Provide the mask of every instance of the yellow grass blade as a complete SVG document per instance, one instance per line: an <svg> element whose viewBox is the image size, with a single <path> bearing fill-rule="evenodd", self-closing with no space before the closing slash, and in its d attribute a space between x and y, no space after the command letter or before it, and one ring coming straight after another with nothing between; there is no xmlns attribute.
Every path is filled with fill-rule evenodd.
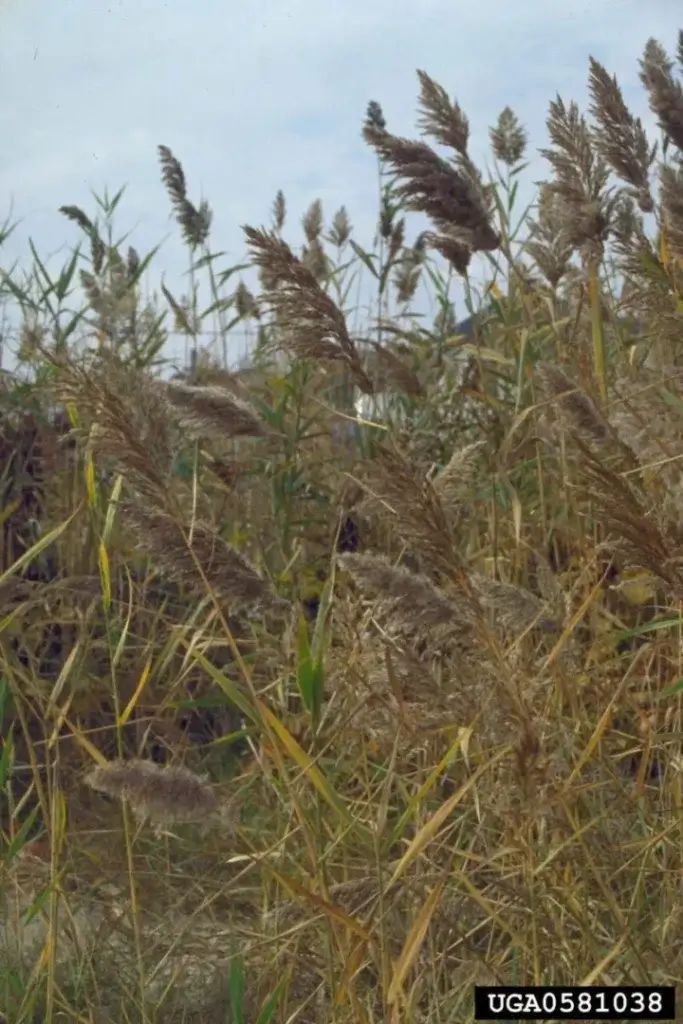
<svg viewBox="0 0 683 1024"><path fill-rule="evenodd" d="M628 937L627 935L622 935L615 945L587 975L578 984L582 987L594 985L602 976L605 969L619 954Z"/></svg>
<svg viewBox="0 0 683 1024"><path fill-rule="evenodd" d="M122 475L118 475L113 486L106 512L104 525L102 533L102 540L105 545L108 541L112 531L116 513L117 505L123 485L123 479Z"/></svg>
<svg viewBox="0 0 683 1024"><path fill-rule="evenodd" d="M36 556L56 542L66 530L80 511L80 506L67 519L39 538L37 542L20 556L4 573L0 574L0 584L4 583L13 575L21 570L33 560Z"/></svg>
<svg viewBox="0 0 683 1024"><path fill-rule="evenodd" d="M78 727L71 723L68 717L64 715L64 722L70 730L76 742L82 749L88 753L93 760L98 766L103 767L109 764L107 760L96 747L92 744Z"/></svg>
<svg viewBox="0 0 683 1024"><path fill-rule="evenodd" d="M103 541L100 541L98 548L98 560L103 596L103 602L106 609L109 609L111 605L111 581L109 560L107 550Z"/></svg>
<svg viewBox="0 0 683 1024"><path fill-rule="evenodd" d="M139 700L141 695L144 690L149 678L154 657L150 654L147 659L142 671L136 688L125 709L122 711L118 722L119 726L125 725L128 721Z"/></svg>
<svg viewBox="0 0 683 1024"><path fill-rule="evenodd" d="M430 922L442 894L445 882L444 878L433 888L422 906L407 935L401 952L394 968L387 996L387 1001L390 1006L395 1004L402 990L406 977L417 957L424 941Z"/></svg>
<svg viewBox="0 0 683 1024"><path fill-rule="evenodd" d="M268 865L267 869L279 883L295 897L317 910L321 912L331 920L341 924L366 942L370 940L371 934L362 924L346 913L339 907L312 892L303 885L291 878L286 878L274 869Z"/></svg>
<svg viewBox="0 0 683 1024"><path fill-rule="evenodd" d="M82 645L79 640L74 646L70 652L60 672L49 697L49 702L54 706L57 702L72 670L73 665Z"/></svg>
<svg viewBox="0 0 683 1024"><path fill-rule="evenodd" d="M323 799L346 824L365 834L366 839L370 840L370 834L353 821L344 803L322 772L289 732L286 728L266 705L259 701L258 705L262 718L276 735L286 752L308 778Z"/></svg>
<svg viewBox="0 0 683 1024"><path fill-rule="evenodd" d="M362 1008L355 992L354 980L366 960L367 952L367 946L365 942L359 940L352 949L344 964L344 971L336 992L334 1003L339 1007L343 1005L348 998L358 1024L369 1024L368 1018Z"/></svg>
<svg viewBox="0 0 683 1024"><path fill-rule="evenodd" d="M631 673L630 671L625 673L596 725L590 738L576 764L566 780L563 788L563 792L568 792L576 778L590 759L605 731L609 726L612 720L612 713L629 681ZM638 660L634 660L630 667L631 671L635 666Z"/></svg>
<svg viewBox="0 0 683 1024"><path fill-rule="evenodd" d="M476 356L485 362L491 362L501 366L514 367L516 364L514 359L506 356L497 350L478 346L470 343L467 343L460 346L462 352L468 354Z"/></svg>
<svg viewBox="0 0 683 1024"><path fill-rule="evenodd" d="M509 754L511 747L507 746L500 750L487 762L479 767L470 777L436 812L415 835L406 852L400 860L391 879L390 886L394 885L412 862L435 837L452 812L462 799L484 773L501 759Z"/></svg>
<svg viewBox="0 0 683 1024"><path fill-rule="evenodd" d="M567 624L547 658L543 666L542 672L546 672L557 659L564 649L568 641L573 634L578 624L583 618L595 599L602 591L602 578L594 586Z"/></svg>
<svg viewBox="0 0 683 1024"><path fill-rule="evenodd" d="M441 760L429 774L425 781L411 799L392 831L388 846L392 846L402 835L407 823L413 816L417 807L427 796L438 782L442 775L457 753L461 748L466 761L467 749L473 731L471 727L460 727L457 737Z"/></svg>
<svg viewBox="0 0 683 1024"><path fill-rule="evenodd" d="M257 724L260 724L258 711L253 705L251 701L226 675L201 653L195 650L182 637L182 642L188 646L190 656L197 661L225 694L232 703L237 707L250 719Z"/></svg>
<svg viewBox="0 0 683 1024"><path fill-rule="evenodd" d="M92 509L96 508L97 504L97 495L95 475L95 467L93 457L91 451L87 451L85 457L85 475L86 491L88 506Z"/></svg>

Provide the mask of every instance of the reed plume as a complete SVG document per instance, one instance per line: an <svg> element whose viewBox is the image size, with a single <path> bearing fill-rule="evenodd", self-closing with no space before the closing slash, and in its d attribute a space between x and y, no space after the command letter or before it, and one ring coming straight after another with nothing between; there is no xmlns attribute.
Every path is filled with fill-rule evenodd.
<svg viewBox="0 0 683 1024"><path fill-rule="evenodd" d="M444 89L424 72L420 71L422 126L423 131L456 151L456 166L441 157L425 143L413 141L391 135L384 127L366 120L363 130L364 138L397 176L396 195L408 209L424 214L431 220L436 230L425 235L428 244L442 254L461 274L467 270L472 252L493 251L500 245L500 238L490 221L491 195L467 153L469 124L459 105L450 101Z"/></svg>
<svg viewBox="0 0 683 1024"><path fill-rule="evenodd" d="M547 397L557 408L566 428L598 446L603 445L612 437L612 432L609 424L602 415L593 401L582 389L575 385L561 367L549 364L539 364L538 371Z"/></svg>
<svg viewBox="0 0 683 1024"><path fill-rule="evenodd" d="M101 354L95 364L77 363L72 360L59 360L56 366L57 376L55 389L60 399L75 406L84 420L91 423L88 439L93 451L111 460L137 493L147 501L164 508L168 500L171 475L181 439L177 429L170 419L163 385L142 370Z"/></svg>
<svg viewBox="0 0 683 1024"><path fill-rule="evenodd" d="M370 594L378 600L387 614L397 621L412 628L446 627L461 628L467 619L467 612L441 590L425 575L413 573L403 567L394 565L385 556L365 554L346 554L339 557L338 562L353 578L363 591Z"/></svg>
<svg viewBox="0 0 683 1024"><path fill-rule="evenodd" d="M255 412L247 403L236 398L229 390L214 385L202 387L188 385L177 382L170 382L167 386L167 398L179 424L194 437L212 437L219 441L238 436L263 436L265 432L264 425Z"/></svg>
<svg viewBox="0 0 683 1024"><path fill-rule="evenodd" d="M609 233L616 197L608 187L609 171L606 162L595 149L589 128L576 103L572 102L568 107L559 96L550 103L547 124L552 146L541 151L553 168L554 178L547 184L558 200L558 211L562 216L562 231L571 246L581 251L585 259L590 262L601 259Z"/></svg>
<svg viewBox="0 0 683 1024"><path fill-rule="evenodd" d="M348 332L344 316L332 299L320 286L314 275L294 254L287 244L274 233L245 226L244 231L254 263L272 284L267 284L263 298L267 307L274 313L282 342L295 354L306 359L328 359L344 362L348 367L355 383L365 394L373 394L373 387L362 366L359 354Z"/></svg>
<svg viewBox="0 0 683 1024"><path fill-rule="evenodd" d="M92 770L85 779L87 785L94 790L128 803L139 824L149 822L157 834L168 827L179 824L197 823L205 826L230 823L227 806L220 803L206 775L198 775L184 767L163 767L152 761L134 758L113 761Z"/></svg>
<svg viewBox="0 0 683 1024"><path fill-rule="evenodd" d="M213 215L207 200L202 200L197 208L188 198L186 180L182 165L167 146L159 145L158 150L162 171L162 178L173 207L177 220L187 244L192 248L198 248L205 244L209 236Z"/></svg>
<svg viewBox="0 0 683 1024"><path fill-rule="evenodd" d="M489 579L479 574L472 574L470 579L482 607L492 612L495 626L515 634L525 633L534 627L545 632L557 631L561 626L556 617L548 614L548 604L524 588L505 582Z"/></svg>
<svg viewBox="0 0 683 1024"><path fill-rule="evenodd" d="M598 130L592 133L593 142L597 151L621 179L631 186L630 193L643 213L650 213L655 209L649 178L656 151L655 147L650 147L642 122L631 113L625 102L616 78L610 75L598 61L591 57L589 83L592 100L591 111L598 125Z"/></svg>
<svg viewBox="0 0 683 1024"><path fill-rule="evenodd" d="M640 63L641 68L640 77L648 93L651 109L658 119L659 126L666 137L679 151L683 152L683 87L673 76L673 63L668 57L663 47L652 37L646 45L643 57Z"/></svg>
<svg viewBox="0 0 683 1024"><path fill-rule="evenodd" d="M523 161L527 145L528 137L526 131L511 108L507 105L502 111L495 126L489 129L490 140L495 157L501 162L511 168Z"/></svg>
<svg viewBox="0 0 683 1024"><path fill-rule="evenodd" d="M456 572L461 562L455 551L448 517L433 484L399 451L385 446L379 449L373 461L373 472L365 487L368 492L392 517L392 524L396 532L407 545L409 550L417 552L431 568L447 573Z"/></svg>
<svg viewBox="0 0 683 1024"><path fill-rule="evenodd" d="M183 529L171 514L154 507L124 503L121 509L124 517L136 536L141 550L153 556L165 575L181 583L192 592L202 595L206 592L206 585L202 579L202 574L217 597L228 605L261 605L283 608L285 603L274 593L269 581L260 576L250 563L232 547L223 541L209 525L195 520L191 530Z"/></svg>

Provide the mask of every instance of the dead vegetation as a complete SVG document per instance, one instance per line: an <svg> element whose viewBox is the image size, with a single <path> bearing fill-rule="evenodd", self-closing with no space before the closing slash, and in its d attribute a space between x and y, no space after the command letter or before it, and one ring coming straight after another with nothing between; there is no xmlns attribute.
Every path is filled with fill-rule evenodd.
<svg viewBox="0 0 683 1024"><path fill-rule="evenodd" d="M607 69L590 59L591 117L557 97L548 114L550 175L520 237L513 236L513 196L528 140L509 107L491 130L497 178L487 183L468 155L468 118L440 85L419 71L421 141L392 136L378 103L370 103L362 133L379 158L383 194L376 253L363 250L342 207L328 229L318 201L304 215L305 247L299 256L283 239L287 204L279 192L270 227L244 227L259 294L240 281L227 297L211 251L211 207L192 203L181 162L161 145L162 179L193 262L192 291L181 299L163 289L173 325L188 338L189 366L172 380L160 372L166 316L139 291L146 258L107 243L114 204L101 200L97 217L63 207L87 243L54 285L60 303L80 285L85 306L70 322L33 298L35 281L0 280L24 308L19 377L1 393L0 679L3 890L0 1002L17 1024L36 1021L460 1022L473 1019L472 984L678 984L683 978L680 890L683 792L681 506L683 211L683 91L679 68L652 39L641 62L642 81L666 145L648 138ZM476 258L487 261L487 289L472 337L458 335L443 261L466 280ZM254 327L254 366L235 372L200 341L211 318L224 345L237 323ZM376 286L376 320L358 333L348 297L361 270ZM412 309L422 279L432 283L440 309L430 328ZM411 210L428 216L430 231L408 243ZM201 313L200 275L211 298Z"/></svg>

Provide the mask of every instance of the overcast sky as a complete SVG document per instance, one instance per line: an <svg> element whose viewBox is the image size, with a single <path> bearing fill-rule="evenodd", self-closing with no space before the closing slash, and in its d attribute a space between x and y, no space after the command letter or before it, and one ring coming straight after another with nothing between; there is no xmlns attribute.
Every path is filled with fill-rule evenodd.
<svg viewBox="0 0 683 1024"><path fill-rule="evenodd" d="M0 255L3 267L16 259L27 263L29 235L42 253L68 252L79 231L57 212L61 204L76 204L93 213L90 191L128 186L115 223L141 252L164 240L157 267L178 282L186 264L159 176L156 146L169 145L185 167L191 199L208 198L214 210L213 249L226 250L225 265L239 262L244 255L240 224L265 224L275 192L282 187L288 200L291 242L300 242L299 217L314 198L321 197L327 216L346 203L359 243L370 246L375 225L377 194L374 157L359 135L367 101L380 101L392 133L410 135L415 131L418 68L424 69L458 99L472 123L471 156L481 160L487 152L487 131L504 105L510 104L529 130L532 147L544 146L547 105L556 93L585 105L588 57L591 53L618 77L628 102L652 124L638 77L638 61L648 36L656 36L673 55L683 16L680 0L381 0L195 0L0 0L0 219L11 212L22 224ZM535 162L525 176L529 182L544 176L543 162Z"/></svg>

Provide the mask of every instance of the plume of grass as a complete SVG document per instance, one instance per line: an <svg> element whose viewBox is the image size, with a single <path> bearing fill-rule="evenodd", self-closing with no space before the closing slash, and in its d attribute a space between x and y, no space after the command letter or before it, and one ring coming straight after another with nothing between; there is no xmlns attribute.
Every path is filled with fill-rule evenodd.
<svg viewBox="0 0 683 1024"><path fill-rule="evenodd" d="M106 248L97 227L85 213L76 205L65 205L60 207L59 212L78 225L85 234L89 237L91 250L91 264L94 275L99 275L102 270L106 253Z"/></svg>
<svg viewBox="0 0 683 1024"><path fill-rule="evenodd" d="M493 251L500 245L500 238L490 221L490 196L482 183L480 174L467 155L469 128L467 120L458 105L451 102L442 87L423 72L419 72L421 86L422 124L425 131L458 153L458 167L443 159L425 143L413 141L391 135L384 127L366 121L363 130L364 138L386 164L392 168L400 182L396 187L396 195L407 209L424 214L430 219L437 230L424 235L427 243L443 255L461 274L467 270L472 252Z"/></svg>
<svg viewBox="0 0 683 1024"><path fill-rule="evenodd" d="M90 366L69 359L57 363L56 393L64 402L73 404L85 422L90 420L92 424L89 440L94 451L112 460L139 495L156 505L165 506L168 500L170 478L181 439L169 416L163 385L137 368L123 365L118 360L102 357Z"/></svg>
<svg viewBox="0 0 683 1024"><path fill-rule="evenodd" d="M454 630L462 630L470 613L435 585L427 576L413 573L403 567L394 565L384 555L346 554L338 557L339 564L350 574L361 589L377 598L388 613L397 621L414 628L450 627Z"/></svg>
<svg viewBox="0 0 683 1024"><path fill-rule="evenodd" d="M240 319L244 320L253 319L259 319L260 313L256 299L250 290L244 282L240 281L237 286L233 295L233 300L236 312Z"/></svg>
<svg viewBox="0 0 683 1024"><path fill-rule="evenodd" d="M581 469L587 483L586 492L609 538L608 543L619 552L626 566L643 570L662 581L676 600L683 600L683 563L680 556L681 544L680 529L673 523L660 522L645 493L632 482L609 467L577 439L582 455Z"/></svg>
<svg viewBox="0 0 683 1024"><path fill-rule="evenodd" d="M675 367L668 367L654 372L642 368L636 377L625 375L617 380L615 387L620 401L610 412L610 420L620 437L637 459L652 486L657 479L665 492L660 489L660 499L679 506L682 498L682 468L677 453L680 434L680 417L672 416L671 395L680 392L683 383L681 370Z"/></svg>
<svg viewBox="0 0 683 1024"><path fill-rule="evenodd" d="M163 181L172 204L185 241L192 249L199 248L205 244L209 236L212 220L212 212L207 201L203 199L198 208L188 200L186 180L182 165L167 146L161 144L158 149Z"/></svg>
<svg viewBox="0 0 683 1024"><path fill-rule="evenodd" d="M267 306L273 311L282 342L297 356L312 360L323 359L342 361L347 365L355 383L365 394L373 394L373 387L362 366L359 354L348 332L344 316L332 299L320 286L315 277L294 254L287 244L274 233L246 226L244 230L254 263L272 284L266 288L263 298Z"/></svg>
<svg viewBox="0 0 683 1024"><path fill-rule="evenodd" d="M382 130L386 128L386 120L383 113L383 110L379 102L372 100L367 104L366 115L364 122L365 126L378 128Z"/></svg>
<svg viewBox="0 0 683 1024"><path fill-rule="evenodd" d="M470 580L483 608L493 613L495 626L516 635L522 634L534 628L547 632L559 631L561 625L557 618L548 614L547 604L529 591L522 587L496 580L492 580L477 574L472 574Z"/></svg>
<svg viewBox="0 0 683 1024"><path fill-rule="evenodd" d="M641 64L640 77L648 93L651 109L658 119L660 127L666 138L683 153L683 86L673 77L673 65L660 43L651 38L646 45Z"/></svg>
<svg viewBox="0 0 683 1024"><path fill-rule="evenodd" d="M206 775L198 775L183 766L163 767L152 761L135 758L115 760L92 770L84 780L91 789L128 803L139 823L150 822L157 834L173 825L195 823L207 826L214 824L227 824L229 820L226 805L220 803Z"/></svg>
<svg viewBox="0 0 683 1024"><path fill-rule="evenodd" d="M397 300L401 305L406 305L414 299L421 279L425 261L425 251L426 241L424 232L422 232L415 241L412 246L405 250L398 261L394 273L393 281Z"/></svg>
<svg viewBox="0 0 683 1024"><path fill-rule="evenodd" d="M467 158L470 129L468 119L458 103L451 100L444 88L423 70L417 70L420 87L420 116L418 124L423 134L431 136L441 145L451 149L461 158Z"/></svg>
<svg viewBox="0 0 683 1024"><path fill-rule="evenodd" d="M570 243L583 251L588 258L601 258L609 230L614 200L607 190L609 175L607 164L595 150L590 131L585 118L581 115L577 104L573 102L567 107L559 96L550 103L547 125L552 147L541 151L551 165L555 176L548 186L558 198L564 215L562 227Z"/></svg>
<svg viewBox="0 0 683 1024"><path fill-rule="evenodd" d="M216 386L197 387L177 382L169 382L167 389L168 400L180 425L194 437L211 437L219 441L240 436L262 436L266 433L264 425L255 412L247 403L238 399L227 389Z"/></svg>
<svg viewBox="0 0 683 1024"><path fill-rule="evenodd" d="M598 125L598 130L593 133L593 140L597 151L621 179L631 186L631 194L643 213L651 213L655 208L649 180L650 171L656 155L656 148L650 146L641 120L633 116L626 104L616 78L610 75L598 61L591 57L589 83L592 99L591 111Z"/></svg>
<svg viewBox="0 0 683 1024"><path fill-rule="evenodd" d="M552 289L556 289L570 269L575 246L565 229L566 213L562 202L547 183L542 183L540 187L537 208L537 219L529 218L529 228L530 236L525 245L525 251L531 256L539 270Z"/></svg>
<svg viewBox="0 0 683 1024"><path fill-rule="evenodd" d="M516 166L523 160L526 150L528 139L527 133L514 112L510 107L506 106L500 114L496 125L489 130L491 144L494 155L501 162L511 168Z"/></svg>
<svg viewBox="0 0 683 1024"><path fill-rule="evenodd" d="M302 219L302 226L306 240L310 245L319 238L322 232L324 223L322 203L319 199L315 199L311 204Z"/></svg>
<svg viewBox="0 0 683 1024"><path fill-rule="evenodd" d="M138 539L140 549L153 556L160 567L167 576L180 582L192 592L202 595L206 592L206 581L219 600L227 604L258 605L281 608L286 605L273 591L270 582L262 577L241 554L221 539L209 525L200 521L193 522L190 536L167 511L139 504L124 503L122 509L123 515Z"/></svg>
<svg viewBox="0 0 683 1024"><path fill-rule="evenodd" d="M416 551L432 569L450 574L459 572L460 561L455 552L448 516L432 483L400 452L387 446L382 446L373 460L374 470L371 480L365 485L367 492L392 514L392 523L395 530L411 551Z"/></svg>
<svg viewBox="0 0 683 1024"><path fill-rule="evenodd" d="M274 230L279 234L282 230L285 223L287 210L285 196L282 190L278 190L272 208L272 220Z"/></svg>
<svg viewBox="0 0 683 1024"><path fill-rule="evenodd" d="M543 363L538 365L538 373L548 400L556 405L567 429L586 439L590 443L601 446L611 439L613 435L609 424L590 397L572 381L560 366Z"/></svg>
<svg viewBox="0 0 683 1024"><path fill-rule="evenodd" d="M334 216L329 231L329 241L339 249L342 249L350 239L352 234L352 227L348 212L345 206L342 205L337 211Z"/></svg>
<svg viewBox="0 0 683 1024"><path fill-rule="evenodd" d="M375 392L379 393L386 388L395 388L412 397L419 397L425 395L425 389L417 375L410 367L389 348L371 339L366 339L365 343L369 349L369 353L366 357L364 366L366 372L372 381Z"/></svg>
<svg viewBox="0 0 683 1024"><path fill-rule="evenodd" d="M453 515L459 516L463 511L472 481L476 457L486 442L477 441L454 451L448 462L433 480L434 489L444 507Z"/></svg>
<svg viewBox="0 0 683 1024"><path fill-rule="evenodd" d="M576 103L571 103L568 108L559 96L550 105L547 125L553 148L541 151L553 168L555 177L549 186L559 200L559 211L564 213L562 230L569 244L580 250L587 273L592 321L592 339L595 379L602 404L606 406L608 393L607 380L607 359L601 303L601 290L599 270L618 199L608 187L609 171L606 163L600 154L595 151L588 126Z"/></svg>
<svg viewBox="0 0 683 1024"><path fill-rule="evenodd" d="M683 259L683 166L663 165L660 169L660 198L663 226L666 233L666 240L670 253L674 258Z"/></svg>

